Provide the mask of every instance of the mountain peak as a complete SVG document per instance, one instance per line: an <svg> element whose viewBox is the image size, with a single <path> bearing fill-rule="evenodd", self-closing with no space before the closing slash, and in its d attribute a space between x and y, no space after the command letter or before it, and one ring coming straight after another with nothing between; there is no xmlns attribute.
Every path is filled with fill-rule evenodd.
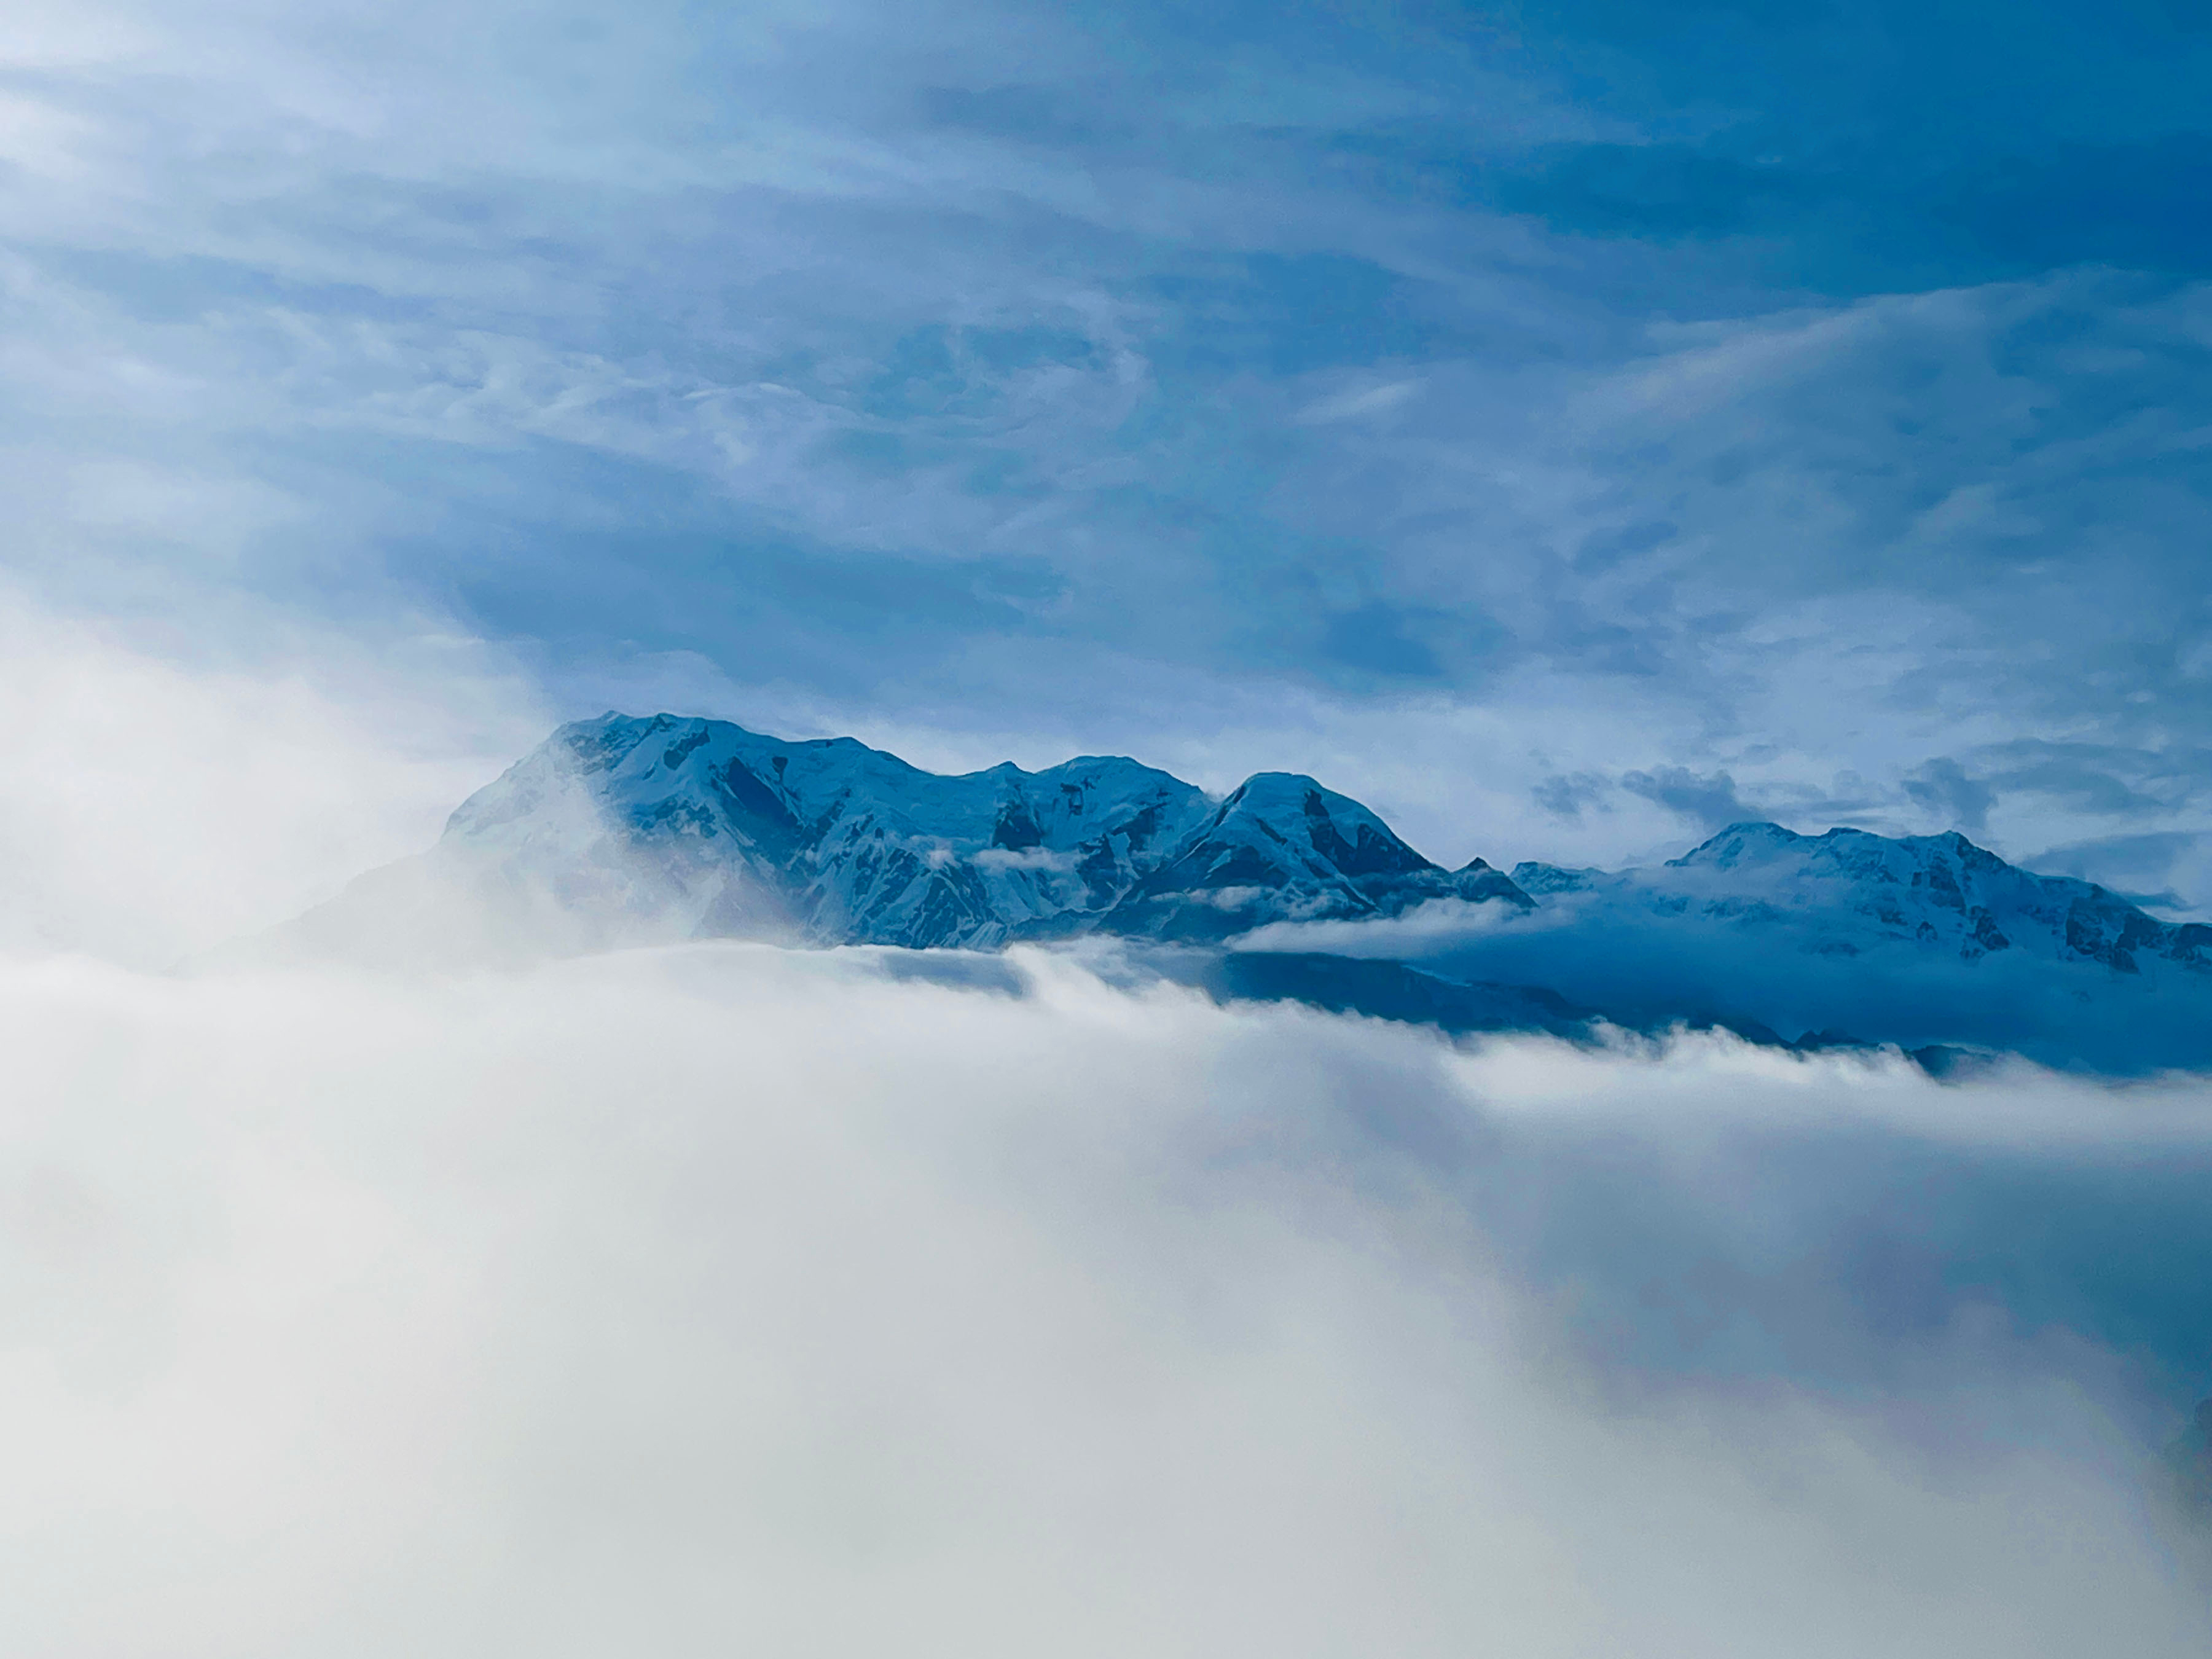
<svg viewBox="0 0 2212 1659"><path fill-rule="evenodd" d="M1224 821L1233 813L1248 814L1255 823L1273 826L1302 837L1337 871L1347 876L1408 872L1437 868L1400 839L1378 816L1355 799L1327 789L1306 775L1268 771L1250 777L1224 802Z"/></svg>
<svg viewBox="0 0 2212 1659"><path fill-rule="evenodd" d="M1667 861L1669 867L1683 868L1706 866L1723 869L1732 868L1746 858L1759 859L1809 839L1771 821L1741 821L1727 826L1680 858Z"/></svg>
<svg viewBox="0 0 2212 1659"><path fill-rule="evenodd" d="M1970 959L2014 950L2063 961L2094 963L2118 974L2137 976L2155 958L2194 969L2206 966L2212 931L2165 924L2099 885L2071 878L2043 876L2016 867L1956 830L1925 836L1890 837L1846 825L1809 837L1768 823L1733 824L1656 873L1609 879L1674 915L1702 915L1742 927L1782 927L1803 937L1802 948L1829 955L1856 956L1903 942ZM1531 880L1531 890L1566 890L1571 884Z"/></svg>
<svg viewBox="0 0 2212 1659"><path fill-rule="evenodd" d="M1462 873L1446 872L1401 841L1371 810L1304 775L1271 771L1255 775L1234 790L1175 856L1135 887L1107 920L1110 930L1175 939L1219 939L1272 921L1359 919L1395 915L1431 899L1502 900L1526 909L1530 902L1511 882L1478 860Z"/></svg>
<svg viewBox="0 0 2212 1659"><path fill-rule="evenodd" d="M1501 898L1526 908L1527 896L1480 860L1457 874L1440 871L1362 804L1298 773L1255 773L1219 802L1174 776L1124 757L1083 757L1033 774L1009 762L958 776L929 773L849 738L790 741L707 718L610 714L567 726L456 812L447 834L457 854L497 849L545 863L620 868L636 907L665 911L684 932L744 931L768 923L819 941L994 946L1012 939L1098 930L1179 938L1220 938L1272 921L1392 915L1428 898Z"/></svg>

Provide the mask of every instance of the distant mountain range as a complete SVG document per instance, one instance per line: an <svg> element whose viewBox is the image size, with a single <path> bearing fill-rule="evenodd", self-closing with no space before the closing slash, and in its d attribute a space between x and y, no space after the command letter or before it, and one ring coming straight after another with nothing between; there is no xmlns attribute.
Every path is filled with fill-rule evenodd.
<svg viewBox="0 0 2212 1659"><path fill-rule="evenodd" d="M1283 998L1466 1030L1720 1024L1764 1040L1978 1044L2124 1071L2212 1060L2212 926L2166 923L2094 884L2021 871L1958 835L1891 839L1850 829L1806 837L1771 823L1738 823L1663 867L1609 872L1523 862L1508 876L1478 859L1451 871L1432 864L1362 804L1297 774L1259 773L1222 798L1126 757L1083 757L1033 774L1008 764L957 777L927 773L848 738L787 742L718 720L612 714L568 726L459 808L432 852L365 878L291 930L298 940L410 944L431 936L526 939L568 950L672 938L750 937L791 944L975 949L1090 937L1122 940L1161 971L1228 995Z"/></svg>

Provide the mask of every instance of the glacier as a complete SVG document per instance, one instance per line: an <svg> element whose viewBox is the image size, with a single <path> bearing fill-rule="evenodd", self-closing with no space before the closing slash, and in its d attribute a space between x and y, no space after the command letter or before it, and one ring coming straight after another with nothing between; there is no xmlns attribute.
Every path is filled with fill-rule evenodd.
<svg viewBox="0 0 2212 1659"><path fill-rule="evenodd" d="M1166 975L1224 997L1283 1000L1466 1030L1652 1031L1686 1023L1800 1046L1893 1043L1935 1059L1977 1048L2118 1072L2212 1063L2212 926L2164 921L2094 883L2023 871L1960 835L1891 838L1848 827L1808 836L1766 822L1735 824L1662 867L1607 872L1522 861L1508 874L1479 858L1449 870L1422 856L1368 807L1300 774L1261 772L1220 797L1126 757L1082 757L1036 773L1007 763L958 776L933 774L848 737L790 741L699 717L609 714L568 725L459 807L429 852L368 875L287 930L294 945L572 951L726 937L795 945L989 952L1026 943L1113 949L1126 970Z"/></svg>

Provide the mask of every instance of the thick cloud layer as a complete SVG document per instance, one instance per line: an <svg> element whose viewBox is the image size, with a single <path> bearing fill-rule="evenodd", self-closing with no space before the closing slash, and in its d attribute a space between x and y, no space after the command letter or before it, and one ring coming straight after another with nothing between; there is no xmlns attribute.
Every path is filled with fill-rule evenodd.
<svg viewBox="0 0 2212 1659"><path fill-rule="evenodd" d="M19 605L13 891L45 907L1 959L0 1591L11 1644L54 1659L777 1652L1744 1655L2198 1653L2206 1643L2206 1541L2174 1501L2163 1451L2212 1377L2197 1288L2212 1274L2212 1101L2195 1079L2114 1090L2022 1069L1948 1088L1890 1060L1789 1056L1717 1040L1588 1051L1530 1039L1462 1049L1412 1029L1107 984L1070 957L648 948L501 971L143 970L343 875L367 843L398 840L529 701L462 644L222 667Z"/></svg>
<svg viewBox="0 0 2212 1659"><path fill-rule="evenodd" d="M2166 1508L2155 1455L2207 1363L2201 1334L2110 1261L2084 1285L2069 1277L2115 1227L2114 1171L2204 1168L2212 1104L2195 1085L2129 1097L2031 1075L1947 1091L1903 1068L1784 1059L1725 1044L1595 1056L1528 1042L1462 1052L1403 1029L1109 990L1057 957L1023 957L1024 996L884 976L867 957L728 945L624 953L506 977L148 979L78 961L11 968L0 1009L14 1082L0 1144L2 1598L25 1650L64 1656L801 1652L1818 1654L2193 1654L2206 1642L2201 1543ZM2125 1224L2163 1285L2202 1283L2212 1254L2200 1206L2157 1181L2130 1188ZM2032 1229L2003 1199L2033 1188L2045 1199Z"/></svg>

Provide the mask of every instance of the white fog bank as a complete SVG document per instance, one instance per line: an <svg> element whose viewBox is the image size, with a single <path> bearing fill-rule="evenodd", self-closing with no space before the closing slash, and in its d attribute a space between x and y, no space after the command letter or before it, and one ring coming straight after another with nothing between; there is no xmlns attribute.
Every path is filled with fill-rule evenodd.
<svg viewBox="0 0 2212 1659"><path fill-rule="evenodd" d="M2171 1516L2148 1474L2170 1380L2089 1330L1902 1273L1854 1279L1854 1217L1886 1195L1971 1212L1990 1162L2096 1211L2099 1158L2202 1159L2212 1110L2193 1083L2120 1094L2028 1073L1948 1090L1881 1061L1790 1059L1717 1042L1602 1055L1528 1041L1458 1049L1405 1028L1107 988L1062 957L1018 952L1019 996L884 974L875 955L720 945L624 952L514 973L414 979L323 971L167 979L59 958L0 968L0 1030L11 1077L0 1133L0 1595L11 1650L58 1659L684 1655L1849 1656L2200 1655L2211 1639L2196 1537Z"/></svg>
<svg viewBox="0 0 2212 1659"><path fill-rule="evenodd" d="M0 579L0 955L72 951L155 969L297 915L368 868L414 853L434 840L453 806L552 724L536 695L494 651L439 619L391 616L348 632L245 600L185 602L166 628L75 614Z"/></svg>

